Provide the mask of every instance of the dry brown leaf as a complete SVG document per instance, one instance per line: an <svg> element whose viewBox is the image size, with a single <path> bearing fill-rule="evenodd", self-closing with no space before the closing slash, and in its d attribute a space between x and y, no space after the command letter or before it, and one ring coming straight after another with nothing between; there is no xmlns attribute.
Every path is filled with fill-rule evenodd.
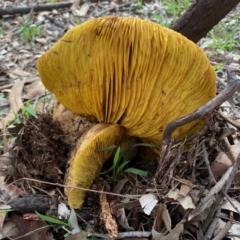
<svg viewBox="0 0 240 240"><path fill-rule="evenodd" d="M9 236L7 237L11 237L13 238L19 236L20 233L16 225L13 221L9 220L10 221L7 221L4 225L2 229L2 233L4 234L3 236L0 232L0 239L4 239L4 237Z"/></svg>
<svg viewBox="0 0 240 240"><path fill-rule="evenodd" d="M46 90L41 81L39 80L37 81L35 81L30 84L26 87L26 94L28 99L33 99L33 98L45 95L46 91Z"/></svg>
<svg viewBox="0 0 240 240"><path fill-rule="evenodd" d="M37 220L26 220L21 216L14 213L11 217L11 220L14 222L18 229L20 233L20 235L23 235L35 230L37 229L39 230L30 235L24 237L25 240L31 240L36 239L49 240L49 237L47 233L48 231L47 223L41 219ZM47 227L40 230L39 229L39 228L43 228L41 227Z"/></svg>
<svg viewBox="0 0 240 240"><path fill-rule="evenodd" d="M160 239L163 235L164 237L164 224L162 216L163 208L163 204L159 204L157 208L156 209L156 213L154 219L154 224L152 228L152 233L153 239Z"/></svg>
<svg viewBox="0 0 240 240"><path fill-rule="evenodd" d="M128 178L124 178L120 180L115 186L112 191L114 193L120 193L125 185L129 180Z"/></svg>
<svg viewBox="0 0 240 240"><path fill-rule="evenodd" d="M105 227L108 232L110 238L113 239L117 238L118 234L118 229L117 224L115 220L112 216L109 204L107 200L106 194L101 194L100 196L101 214L101 218L103 221L105 225Z"/></svg>
<svg viewBox="0 0 240 240"><path fill-rule="evenodd" d="M213 174L213 175L216 180L225 173L230 166L232 166L232 162L224 152L219 152L214 162L211 163L211 170ZM230 150L235 160L240 152L240 143L237 144L230 147Z"/></svg>
<svg viewBox="0 0 240 240"><path fill-rule="evenodd" d="M86 16L86 14L87 14L90 7L90 6L86 1L83 5L82 4L78 13L78 17L79 16L81 17Z"/></svg>
<svg viewBox="0 0 240 240"><path fill-rule="evenodd" d="M160 239L163 240L179 240L179 237L181 233L182 233L184 229L184 225L182 224L186 221L185 220L181 220L175 227L175 228L172 229L170 233Z"/></svg>
<svg viewBox="0 0 240 240"><path fill-rule="evenodd" d="M79 7L80 1L81 0L74 0L72 4L70 9L75 9Z"/></svg>
<svg viewBox="0 0 240 240"><path fill-rule="evenodd" d="M79 233L78 233L71 235L64 240L85 240L86 239L86 235L82 232L81 232Z"/></svg>
<svg viewBox="0 0 240 240"><path fill-rule="evenodd" d="M0 119L0 129L3 129L5 125L6 126L8 122L13 121L15 118L15 114L18 113L19 110L23 108L23 103L21 99L22 90L24 85L26 81L24 80L19 82L18 82L14 84L9 95L9 100L11 107L11 109L7 116L2 119Z"/></svg>
<svg viewBox="0 0 240 240"><path fill-rule="evenodd" d="M21 70L16 70L12 72L13 74L24 77L32 76L33 75L29 72L28 72Z"/></svg>
<svg viewBox="0 0 240 240"><path fill-rule="evenodd" d="M185 210L190 209L195 209L195 205L194 205L191 197L190 196L186 196L184 197L178 197L177 201L178 201Z"/></svg>
<svg viewBox="0 0 240 240"><path fill-rule="evenodd" d="M178 194L178 195L183 197L187 196L191 189L191 187L189 185L181 184L180 190Z"/></svg>
<svg viewBox="0 0 240 240"><path fill-rule="evenodd" d="M123 228L127 230L134 231L134 228L129 225L128 221L125 211L125 209L123 208L117 210L122 212L121 213L119 217L118 218L118 222Z"/></svg>
<svg viewBox="0 0 240 240"><path fill-rule="evenodd" d="M235 175L234 178L234 182L237 182L239 185L240 181L240 170L238 170Z"/></svg>
<svg viewBox="0 0 240 240"><path fill-rule="evenodd" d="M166 227L166 229L170 232L171 230L171 226L172 228L171 224L171 220L170 215L166 206L166 204L163 204L162 218Z"/></svg>

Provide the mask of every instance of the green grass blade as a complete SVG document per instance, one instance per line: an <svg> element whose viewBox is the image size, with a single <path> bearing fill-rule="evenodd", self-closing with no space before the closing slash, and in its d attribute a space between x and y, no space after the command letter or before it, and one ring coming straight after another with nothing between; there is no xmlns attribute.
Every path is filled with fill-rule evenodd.
<svg viewBox="0 0 240 240"><path fill-rule="evenodd" d="M62 226L70 227L68 226L70 225L58 219L44 215L41 214L37 212L35 212L40 218L48 222Z"/></svg>
<svg viewBox="0 0 240 240"><path fill-rule="evenodd" d="M116 175L118 175L123 169L130 161L126 161L124 162L117 168Z"/></svg>
<svg viewBox="0 0 240 240"><path fill-rule="evenodd" d="M129 168L123 171L125 172L132 173L138 175L146 177L148 173L145 171L133 168Z"/></svg>
<svg viewBox="0 0 240 240"><path fill-rule="evenodd" d="M115 170L120 159L120 147L118 147L116 153L115 152L113 163L114 168Z"/></svg>

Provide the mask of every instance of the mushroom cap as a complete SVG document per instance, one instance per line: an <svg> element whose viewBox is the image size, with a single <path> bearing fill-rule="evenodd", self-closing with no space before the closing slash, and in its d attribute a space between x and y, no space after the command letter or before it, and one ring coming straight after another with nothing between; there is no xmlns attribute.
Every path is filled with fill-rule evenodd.
<svg viewBox="0 0 240 240"><path fill-rule="evenodd" d="M90 117L101 123L108 123L119 124L126 128L128 135L139 137L145 142L154 143L159 143L167 123L184 115L188 114L204 104L215 96L216 90L216 76L204 52L195 44L180 34L150 21L129 17L116 17L111 16L92 19L69 30L52 48L38 59L38 68L41 79L46 88L55 94L60 103L73 112L82 116ZM204 121L200 119L175 130L172 137L183 138L193 133L203 126Z"/></svg>

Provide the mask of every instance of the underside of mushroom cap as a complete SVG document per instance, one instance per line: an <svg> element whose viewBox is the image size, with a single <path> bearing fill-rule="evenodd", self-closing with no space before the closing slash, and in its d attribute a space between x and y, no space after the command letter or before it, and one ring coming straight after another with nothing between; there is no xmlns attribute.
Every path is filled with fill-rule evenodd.
<svg viewBox="0 0 240 240"><path fill-rule="evenodd" d="M42 80L47 89L53 92L58 100L67 108L77 114L94 118L99 122L119 124L126 128L129 135L136 136L147 142L158 143L168 122L194 111L215 96L216 90L216 75L205 54L200 48L180 34L150 21L129 17L104 17L90 20L68 31L48 52L41 56L38 62L38 69ZM183 138L197 130L202 126L203 120L198 120L176 130L172 136L176 138Z"/></svg>

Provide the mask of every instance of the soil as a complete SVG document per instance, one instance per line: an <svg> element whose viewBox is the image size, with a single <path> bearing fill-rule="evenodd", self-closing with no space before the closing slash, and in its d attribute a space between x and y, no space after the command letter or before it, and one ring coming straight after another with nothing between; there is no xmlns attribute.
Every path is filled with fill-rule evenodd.
<svg viewBox="0 0 240 240"><path fill-rule="evenodd" d="M51 114L43 114L38 116L38 118L31 118L26 121L16 138L15 145L11 151L11 157L14 163L14 164L9 170L9 181L16 180L19 178L32 178L37 180L46 181L63 184L65 168L70 148L70 144L67 142L63 131L57 123L53 121ZM31 185L47 190L51 189L52 186L37 182L31 182ZM24 182L25 191L31 191L30 182Z"/></svg>

